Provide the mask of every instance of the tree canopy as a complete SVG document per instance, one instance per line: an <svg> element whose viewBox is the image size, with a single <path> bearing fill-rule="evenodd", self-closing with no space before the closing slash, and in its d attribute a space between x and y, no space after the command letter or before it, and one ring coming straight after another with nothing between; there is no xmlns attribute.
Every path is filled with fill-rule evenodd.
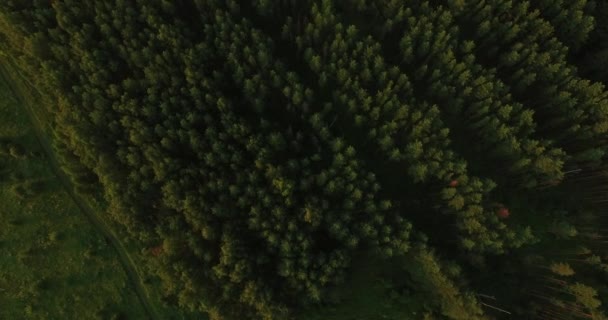
<svg viewBox="0 0 608 320"><path fill-rule="evenodd" d="M43 107L51 115L57 147L75 181L88 193L100 186L113 218L126 227L134 238L158 249L158 275L165 283L167 295L182 307L209 313L213 319L285 319L303 308L326 303L329 290L345 282L358 252L372 252L380 259L408 258L416 264L404 266L402 271L425 279L411 285L437 300L428 307L449 319L471 319L502 315L478 294L495 274L476 278L478 272L492 273L490 265L505 258L503 301L541 306L515 309L521 316L530 312L601 316L605 276L574 254L550 256L548 247L564 252L589 241L595 253L605 250L581 217L588 208L594 221L605 221L598 210L608 148L608 94L604 67L597 72L590 70L605 53L589 43L605 36L606 5L601 1L535 1L505 0L461 1L331 0L223 1L214 0L10 1L0 2L0 44L5 60L19 67L49 100ZM518 283L531 279L525 289L533 299L522 299ZM550 285L555 295L538 293Z"/></svg>

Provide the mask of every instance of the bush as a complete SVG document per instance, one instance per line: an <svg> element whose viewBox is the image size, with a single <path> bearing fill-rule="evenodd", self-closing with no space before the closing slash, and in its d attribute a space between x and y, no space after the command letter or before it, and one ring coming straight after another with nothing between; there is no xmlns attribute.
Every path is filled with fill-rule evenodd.
<svg viewBox="0 0 608 320"><path fill-rule="evenodd" d="M21 199L35 196L39 194L44 191L45 187L45 182L41 180L27 180L27 181L13 185L12 190L14 195ZM22 179L22 176L17 177Z"/></svg>
<svg viewBox="0 0 608 320"><path fill-rule="evenodd" d="M15 158L20 159L25 157L26 155L26 150L19 144L13 143L9 148L9 154Z"/></svg>
<svg viewBox="0 0 608 320"><path fill-rule="evenodd" d="M10 155L10 149L11 145L9 141L1 141L0 139L0 155Z"/></svg>
<svg viewBox="0 0 608 320"><path fill-rule="evenodd" d="M19 185L14 185L11 189L13 193L17 198L22 199L26 198L29 194L26 188L21 184L17 184Z"/></svg>
<svg viewBox="0 0 608 320"><path fill-rule="evenodd" d="M48 234L48 240L52 243L56 242L60 237L59 233L57 231L53 231Z"/></svg>

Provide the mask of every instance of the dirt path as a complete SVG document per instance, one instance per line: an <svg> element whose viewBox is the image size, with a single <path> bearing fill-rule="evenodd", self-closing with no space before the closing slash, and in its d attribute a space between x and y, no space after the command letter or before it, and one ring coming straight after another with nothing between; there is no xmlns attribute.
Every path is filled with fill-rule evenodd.
<svg viewBox="0 0 608 320"><path fill-rule="evenodd" d="M101 233L114 249L117 253L120 261L129 279L132 284L139 299L147 313L150 319L155 320L161 319L154 306L149 300L147 291L141 277L138 272L133 260L122 243L106 222L95 213L95 211L88 203L75 193L74 188L69 178L61 168L56 158L50 141L38 116L24 98L22 93L15 86L14 81L18 81L27 82L16 69L4 60L0 64L0 77L6 82L16 98L26 110L38 141L46 154L52 170L62 184L66 191L80 210L95 227ZM19 79L14 79L12 75L19 74Z"/></svg>

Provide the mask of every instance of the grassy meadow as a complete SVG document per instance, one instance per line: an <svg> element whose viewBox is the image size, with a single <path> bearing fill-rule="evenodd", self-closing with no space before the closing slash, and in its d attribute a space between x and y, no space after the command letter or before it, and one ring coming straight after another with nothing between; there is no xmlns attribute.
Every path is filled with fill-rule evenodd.
<svg viewBox="0 0 608 320"><path fill-rule="evenodd" d="M0 295L0 319L145 319L146 315L121 266L114 250L87 220L53 173L30 125L26 114L5 82L1 81L0 86L0 204Z"/></svg>

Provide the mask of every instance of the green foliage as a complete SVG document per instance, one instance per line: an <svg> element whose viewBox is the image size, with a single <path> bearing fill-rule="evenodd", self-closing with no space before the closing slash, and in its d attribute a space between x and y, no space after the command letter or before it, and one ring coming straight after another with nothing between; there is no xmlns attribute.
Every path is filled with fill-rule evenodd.
<svg viewBox="0 0 608 320"><path fill-rule="evenodd" d="M552 272L560 276L568 277L574 275L575 273L573 269L571 268L569 264L565 263L553 263L549 267Z"/></svg>
<svg viewBox="0 0 608 320"><path fill-rule="evenodd" d="M550 232L559 238L568 238L576 236L578 233L575 227L571 225L565 221L561 221L559 222L555 222L550 225Z"/></svg>
<svg viewBox="0 0 608 320"><path fill-rule="evenodd" d="M608 3L605 1L593 1L593 7L590 13L594 17L595 27L591 33L585 47L580 51L583 58L576 61L582 74L591 79L602 82L607 85L608 81L608 20L605 18L608 17Z"/></svg>
<svg viewBox="0 0 608 320"><path fill-rule="evenodd" d="M597 294L596 290L591 287L584 285L580 283L576 283L568 286L569 292L575 296L577 302L591 310L597 309L602 303L596 298Z"/></svg>
<svg viewBox="0 0 608 320"><path fill-rule="evenodd" d="M543 18L549 21L553 26L556 37L566 45L571 51L576 52L588 39L589 35L594 28L595 20L591 14L593 13L593 1L583 0L566 1L560 0L542 0L530 2L530 4L536 7Z"/></svg>
<svg viewBox="0 0 608 320"><path fill-rule="evenodd" d="M449 319L483 319L483 313L480 306L471 292L461 292L450 278L451 277L455 278L459 275L458 271L451 271L438 260L434 254L424 247L420 247L406 257L404 270L416 284L413 288L424 291L429 296L428 301L438 304L435 308L439 309L441 315Z"/></svg>

